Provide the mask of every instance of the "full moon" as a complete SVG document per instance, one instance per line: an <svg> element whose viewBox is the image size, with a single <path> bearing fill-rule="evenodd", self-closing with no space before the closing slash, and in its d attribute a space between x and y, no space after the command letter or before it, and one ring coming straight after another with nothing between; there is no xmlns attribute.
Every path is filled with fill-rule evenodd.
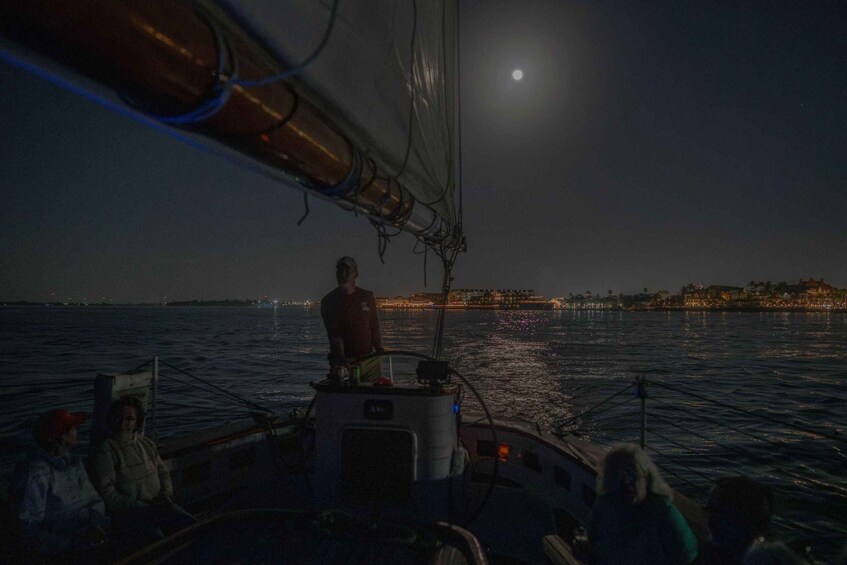
<svg viewBox="0 0 847 565"><path fill-rule="evenodd" d="M512 72L512 78L516 81L520 81L523 77L523 72L519 69L517 69Z"/></svg>

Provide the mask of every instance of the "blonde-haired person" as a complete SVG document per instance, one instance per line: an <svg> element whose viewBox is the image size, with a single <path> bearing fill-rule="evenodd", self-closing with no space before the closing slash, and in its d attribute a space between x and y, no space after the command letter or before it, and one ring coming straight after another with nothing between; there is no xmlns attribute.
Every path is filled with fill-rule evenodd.
<svg viewBox="0 0 847 565"><path fill-rule="evenodd" d="M597 565L627 563L633 565L690 564L697 556L697 542L685 519L672 502L673 491L663 479L655 465L636 444L615 444L603 459L598 473L597 484L598 496L594 505L588 533L592 549L592 563Z"/></svg>

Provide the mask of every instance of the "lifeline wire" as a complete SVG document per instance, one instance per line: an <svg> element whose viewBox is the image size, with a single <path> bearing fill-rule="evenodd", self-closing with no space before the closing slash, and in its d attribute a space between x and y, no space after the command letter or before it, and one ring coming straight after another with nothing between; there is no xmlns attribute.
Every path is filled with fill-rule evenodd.
<svg viewBox="0 0 847 565"><path fill-rule="evenodd" d="M705 416L686 408L669 404L659 400L655 397L651 397L651 402L656 402L664 405L671 409L679 410L697 419L728 428L736 432L755 440L764 442L774 447L781 448L785 446L785 442L770 440L764 437L745 430L739 427L729 425L719 420Z"/></svg>
<svg viewBox="0 0 847 565"><path fill-rule="evenodd" d="M711 442L715 445L728 451L742 455L751 455L748 451L738 447L720 442L693 431L685 428L669 419L663 417L656 414L651 414L651 418L655 418L661 422L672 426L705 441ZM773 463L769 463L770 468L778 472L792 477L802 482L806 482L811 483L828 490L837 492L841 494L847 494L847 490L840 487L819 481L813 478L801 476L787 469ZM654 431L650 430L650 433L680 447L684 447ZM827 462L825 458L812 456L819 461ZM697 453L709 457L706 453L692 451L692 453Z"/></svg>
<svg viewBox="0 0 847 565"><path fill-rule="evenodd" d="M212 388L245 404L249 409L256 408L265 412L271 413L271 411L249 400L243 398L229 391L202 379L168 363L161 360L158 362L163 365L179 372L202 383L203 383Z"/></svg>
<svg viewBox="0 0 847 565"><path fill-rule="evenodd" d="M682 390L668 384L657 381L650 381L655 385L666 388L680 394L689 395L709 403L741 413L762 419L815 436L836 441L847 444L847 439L839 437L838 429L832 433L827 434L804 425L784 421L762 414L747 410L694 393Z"/></svg>
<svg viewBox="0 0 847 565"><path fill-rule="evenodd" d="M613 399L635 386L634 381L632 384L617 392L580 414L572 417L556 425L557 428L561 428L587 415L598 408L604 405Z"/></svg>
<svg viewBox="0 0 847 565"><path fill-rule="evenodd" d="M677 467L684 468L690 472L698 476L702 479L707 482L712 480L712 478L705 474L694 469L690 468L685 465L681 463L675 458L671 456L657 450L649 445L648 444L647 449L667 459L676 465Z"/></svg>

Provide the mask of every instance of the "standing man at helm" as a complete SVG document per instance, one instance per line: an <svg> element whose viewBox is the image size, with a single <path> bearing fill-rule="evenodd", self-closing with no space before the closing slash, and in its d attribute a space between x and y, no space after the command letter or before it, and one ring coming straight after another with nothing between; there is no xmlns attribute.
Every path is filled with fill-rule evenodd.
<svg viewBox="0 0 847 565"><path fill-rule="evenodd" d="M352 257L344 256L336 262L336 279L338 287L326 295L321 301L321 313L330 344L330 378L340 379L343 367L353 371L358 366L360 382L375 382L381 375L381 363L378 357L356 363L355 360L370 353L383 351L382 338L373 293L355 286L358 273L357 263Z"/></svg>

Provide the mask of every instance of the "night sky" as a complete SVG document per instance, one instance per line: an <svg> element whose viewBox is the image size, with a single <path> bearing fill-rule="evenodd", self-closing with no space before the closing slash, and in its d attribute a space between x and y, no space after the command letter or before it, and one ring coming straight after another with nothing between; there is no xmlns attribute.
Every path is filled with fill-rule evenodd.
<svg viewBox="0 0 847 565"><path fill-rule="evenodd" d="M456 267L454 287L533 288L549 297L581 292L676 290L688 283L743 285L751 279L794 282L811 276L847 288L847 9L844 2L517 2L461 1L461 60L465 229L469 246ZM415 238L405 234L389 244L385 266L380 263L375 232L368 222L312 198L310 216L297 228L304 207L301 193L200 151L0 62L0 190L0 300L112 300L116 302L237 298L318 299L334 285L334 262L340 255L353 255L360 263L360 285L384 296L424 290L423 257L412 253ZM440 289L440 268L430 254L427 291ZM525 73L520 83L510 77L516 67Z"/></svg>

